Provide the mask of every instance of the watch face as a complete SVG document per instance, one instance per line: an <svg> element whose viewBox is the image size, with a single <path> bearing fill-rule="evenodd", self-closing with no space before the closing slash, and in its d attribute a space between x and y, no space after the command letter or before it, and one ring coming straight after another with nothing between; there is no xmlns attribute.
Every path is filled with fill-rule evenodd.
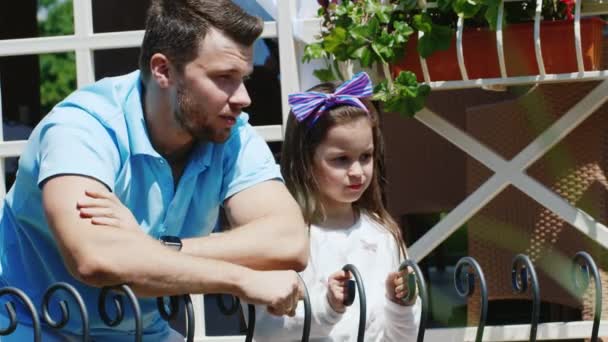
<svg viewBox="0 0 608 342"><path fill-rule="evenodd" d="M182 242L180 238L176 236L164 235L159 238L165 246L172 248L178 251L181 250L182 246Z"/></svg>

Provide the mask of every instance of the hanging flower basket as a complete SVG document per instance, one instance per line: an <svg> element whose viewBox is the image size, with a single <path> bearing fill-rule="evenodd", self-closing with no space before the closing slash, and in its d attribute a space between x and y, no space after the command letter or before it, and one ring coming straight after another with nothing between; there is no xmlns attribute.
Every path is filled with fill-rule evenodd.
<svg viewBox="0 0 608 342"><path fill-rule="evenodd" d="M570 20L543 21L540 28L541 48L546 74L552 74L578 72L574 39L574 21ZM464 62L469 79L488 78L496 78L501 77L496 44L496 32L488 29L464 28L462 41L463 47ZM519 76L538 75L539 71L534 46L534 23L529 23L509 24L503 31L503 47L507 76ZM601 67L602 51L602 33L605 22L598 17L581 19L580 24L581 42L584 66L585 71L597 70ZM456 39L452 39L449 50L437 51L426 59L431 81L463 80L458 64L456 48ZM407 45L405 58L399 63L392 66L392 71L396 74L403 70L409 70L416 74L418 81L424 81L419 55L416 50L417 38L412 36Z"/></svg>

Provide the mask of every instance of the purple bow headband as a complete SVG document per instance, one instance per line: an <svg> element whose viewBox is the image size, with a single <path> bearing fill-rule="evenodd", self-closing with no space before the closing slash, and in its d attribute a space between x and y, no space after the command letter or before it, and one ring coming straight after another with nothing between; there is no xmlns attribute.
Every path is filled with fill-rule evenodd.
<svg viewBox="0 0 608 342"><path fill-rule="evenodd" d="M368 113L367 107L359 99L372 96L372 84L368 75L364 72L360 72L354 76L351 80L345 82L337 88L333 94L322 93L313 91L290 94L288 97L288 102L297 120L301 122L305 120L313 114L314 118L311 123L312 124L317 120L319 116L331 108L340 105L350 105L362 108Z"/></svg>

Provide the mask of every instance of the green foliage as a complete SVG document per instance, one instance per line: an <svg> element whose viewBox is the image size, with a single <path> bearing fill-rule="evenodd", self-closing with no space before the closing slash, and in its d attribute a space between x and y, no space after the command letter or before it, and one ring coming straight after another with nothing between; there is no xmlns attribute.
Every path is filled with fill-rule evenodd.
<svg viewBox="0 0 608 342"><path fill-rule="evenodd" d="M305 47L303 62L318 58L328 59L327 67L313 73L322 81L343 79L336 62L357 61L363 68L370 68L377 64L386 65L393 63L402 58L410 36L417 30L425 33L420 39L419 49L426 56L440 49L446 49L449 45L453 29L435 23L417 7L417 0L406 0L392 1L384 3L378 0L361 0L357 1L343 1L336 4L332 2L327 8L321 8L318 13L323 17L323 29L318 41ZM386 109L410 115L421 109L429 92L429 86L418 84L414 75L409 72L397 77L394 82L388 80L376 87L374 98L383 101Z"/></svg>
<svg viewBox="0 0 608 342"><path fill-rule="evenodd" d="M392 85L386 80L379 84L374 89L374 100L378 100L384 103L384 109L391 112L397 112L405 116L412 116L424 107L424 103L426 98L430 92L430 86L418 83L414 73L407 71L405 72L401 71Z"/></svg>
<svg viewBox="0 0 608 342"><path fill-rule="evenodd" d="M402 72L393 80L394 75L390 74L388 66L403 58L410 37L419 35L416 50L421 57L427 58L437 51L448 49L451 43L457 18L462 17L467 25L485 26L496 30L498 17L497 13L501 0L434 0L436 7L427 11L422 9L426 0L327 0L327 7L321 7L317 13L322 19L322 29L317 41L307 46L304 52L303 61L308 62L314 59L323 59L327 61L326 68L313 72L321 81L344 80L338 67L338 62L358 62L363 68L372 68L379 65L384 72L386 80L374 87L374 99L382 101L386 110L398 112L411 117L423 107L430 90L429 86L418 83L414 74L410 72ZM520 2L505 3L505 22L517 22L533 20L535 0L524 0ZM554 0L543 2L543 18L548 19L564 19L571 15L573 0Z"/></svg>
<svg viewBox="0 0 608 342"><path fill-rule="evenodd" d="M45 113L49 112L52 107L76 89L76 81L75 56L73 52L68 53L46 54L40 56L41 92L41 110ZM46 19L38 22L39 36L52 36L73 34L74 30L73 26L73 7L72 0L39 0L39 6L43 8L47 11Z"/></svg>
<svg viewBox="0 0 608 342"><path fill-rule="evenodd" d="M41 83L40 87L41 97L41 109L44 113L48 113L54 106L72 92L76 87L75 53L71 52L70 53L50 54L40 56L40 63Z"/></svg>

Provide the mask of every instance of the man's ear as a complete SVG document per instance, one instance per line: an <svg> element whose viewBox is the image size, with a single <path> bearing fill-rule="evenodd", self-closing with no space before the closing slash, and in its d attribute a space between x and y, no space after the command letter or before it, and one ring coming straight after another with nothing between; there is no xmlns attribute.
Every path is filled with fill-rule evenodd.
<svg viewBox="0 0 608 342"><path fill-rule="evenodd" d="M152 80L156 81L160 88L167 88L171 84L170 67L170 62L168 58L164 54L160 53L154 53L150 59L150 72Z"/></svg>

